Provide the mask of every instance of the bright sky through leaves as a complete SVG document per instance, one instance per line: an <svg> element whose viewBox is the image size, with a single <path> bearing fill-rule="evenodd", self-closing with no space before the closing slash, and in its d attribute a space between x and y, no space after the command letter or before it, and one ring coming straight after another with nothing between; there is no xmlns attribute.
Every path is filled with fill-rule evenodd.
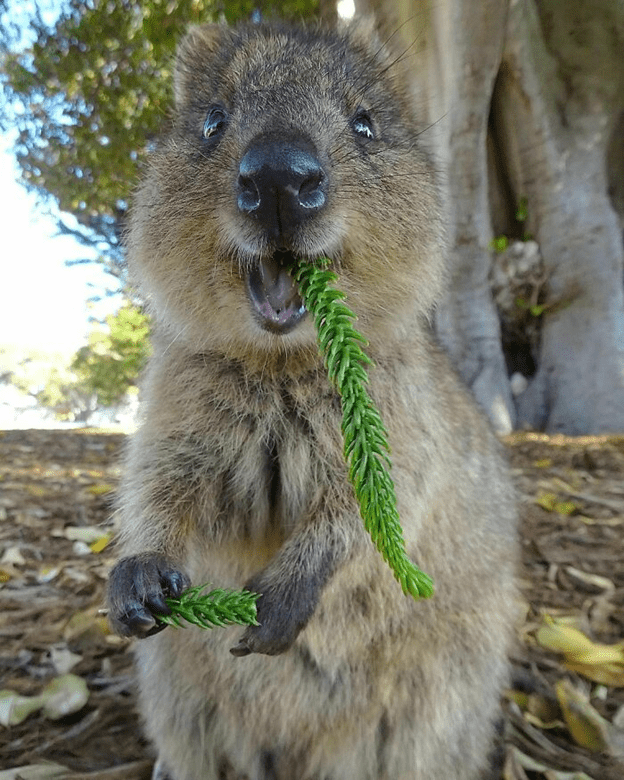
<svg viewBox="0 0 624 780"><path fill-rule="evenodd" d="M110 281L102 268L95 264L68 268L64 261L84 257L89 253L69 237L55 237L56 223L36 209L34 197L15 181L16 169L8 140L4 137L0 139L0 210L2 224L3 246L0 268L0 346L17 345L49 351L73 352L86 342L89 314L111 313L119 304L119 299L104 301L93 313L87 306L88 299L102 294Z"/></svg>

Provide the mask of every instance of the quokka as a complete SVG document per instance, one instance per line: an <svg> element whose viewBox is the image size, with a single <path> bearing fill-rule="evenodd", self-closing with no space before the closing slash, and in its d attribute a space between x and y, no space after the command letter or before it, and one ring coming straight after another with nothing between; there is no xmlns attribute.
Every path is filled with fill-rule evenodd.
<svg viewBox="0 0 624 780"><path fill-rule="evenodd" d="M129 271L145 297L154 322L153 355L144 380L143 423L129 445L119 503L121 559L110 574L109 605L112 625L120 634L135 635L141 710L158 755L154 777L175 780L473 780L484 776L502 689L506 683L515 594L516 522L512 487L495 436L430 334L429 315L444 283L444 245L435 174L419 143L419 125L395 57L367 25L336 31L265 24L234 28L210 24L192 29L180 44L175 69L175 112L171 127L154 149L133 209L128 242ZM398 501L409 556L435 580L436 596L420 603L404 595L364 530L343 459L339 399L329 383L316 347L314 327L289 272L296 259L330 258L374 360L369 389L388 429ZM258 628L157 630L153 614L191 582L259 591Z"/></svg>

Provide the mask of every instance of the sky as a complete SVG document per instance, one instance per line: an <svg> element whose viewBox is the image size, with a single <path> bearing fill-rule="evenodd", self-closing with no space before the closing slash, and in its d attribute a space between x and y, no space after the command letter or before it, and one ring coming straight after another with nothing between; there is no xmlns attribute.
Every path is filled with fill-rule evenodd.
<svg viewBox="0 0 624 780"><path fill-rule="evenodd" d="M34 196L28 193L16 180L17 170L8 138L0 135L0 220L2 238L0 253L0 347L9 346L55 352L72 353L85 344L90 327L89 317L112 313L120 304L119 299L105 301L93 308L86 303L94 296L101 296L113 280L96 264L68 267L65 261L88 256L88 251L69 236L55 236L56 222L37 208Z"/></svg>
<svg viewBox="0 0 624 780"><path fill-rule="evenodd" d="M12 144L10 134L0 134L0 348L10 346L26 349L71 354L86 343L92 317L101 318L117 309L121 303L118 297L104 301L95 307L89 306L88 301L95 296L102 296L113 280L96 264L68 267L66 261L88 257L88 251L69 236L56 236L56 221L37 206L35 197L17 182L18 170L11 150ZM9 12L14 22L27 21L33 14L33 0L15 0L9 3ZM52 25L61 7L61 0L48 0L38 4L44 19ZM24 24L22 45L27 45L29 34Z"/></svg>

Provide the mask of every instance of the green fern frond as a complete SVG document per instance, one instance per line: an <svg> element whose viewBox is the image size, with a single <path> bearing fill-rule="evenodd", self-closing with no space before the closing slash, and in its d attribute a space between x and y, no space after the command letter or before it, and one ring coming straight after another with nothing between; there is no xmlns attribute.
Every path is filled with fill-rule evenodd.
<svg viewBox="0 0 624 780"><path fill-rule="evenodd" d="M256 601L260 595L246 590L215 589L205 594L200 593L210 585L204 585L187 588L179 598L167 598L166 603L172 611L170 615L158 615L159 620L171 626L182 627L181 619L205 629L232 625L258 625L257 618Z"/></svg>
<svg viewBox="0 0 624 780"><path fill-rule="evenodd" d="M330 261L323 257L317 265L301 260L294 274L304 306L313 317L320 351L323 356L330 380L340 394L343 414L342 425L345 459L349 467L348 476L353 486L365 527L382 556L394 573L404 592L417 599L430 597L433 593L433 583L430 577L417 568L406 555L404 539L399 517L394 484L388 470L391 464L387 433L379 413L365 387L368 382L366 367L374 365L361 347L367 345L366 339L353 327L354 313L344 304L345 294L331 286L338 278L337 274L327 268Z"/></svg>

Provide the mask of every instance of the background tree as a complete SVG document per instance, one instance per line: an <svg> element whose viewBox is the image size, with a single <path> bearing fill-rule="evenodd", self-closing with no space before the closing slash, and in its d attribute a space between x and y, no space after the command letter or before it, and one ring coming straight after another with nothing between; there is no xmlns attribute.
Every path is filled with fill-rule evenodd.
<svg viewBox="0 0 624 780"><path fill-rule="evenodd" d="M9 384L25 395L35 399L39 405L53 412L58 419L86 421L91 413L99 407L117 406L129 400L130 395L137 393L138 378L150 353L149 320L139 307L127 302L115 314L109 315L104 323L95 323L88 337L88 343L78 351L69 366L65 355L55 355L17 347L0 349L0 363L3 367L0 384Z"/></svg>
<svg viewBox="0 0 624 780"><path fill-rule="evenodd" d="M89 343L78 351L71 366L78 378L77 385L85 392L94 394L101 406L111 406L121 402L127 394L129 388L136 385L140 374L150 353L149 338L149 319L135 306L126 303L117 313L106 318L106 327L93 329L89 336Z"/></svg>
<svg viewBox="0 0 624 780"><path fill-rule="evenodd" d="M622 235L624 199L624 4L610 0L479 0L373 0L369 3L405 40L404 66L408 69L424 123L432 126L422 137L431 144L445 178L446 214L451 250L451 288L437 319L439 333L460 371L501 431L515 425L577 434L624 429L624 247ZM527 308L533 336L502 341L499 317L491 295L492 240L498 233L525 238L527 233L539 243L545 273L540 282L540 305ZM513 398L508 376L519 369L528 380L528 388Z"/></svg>

